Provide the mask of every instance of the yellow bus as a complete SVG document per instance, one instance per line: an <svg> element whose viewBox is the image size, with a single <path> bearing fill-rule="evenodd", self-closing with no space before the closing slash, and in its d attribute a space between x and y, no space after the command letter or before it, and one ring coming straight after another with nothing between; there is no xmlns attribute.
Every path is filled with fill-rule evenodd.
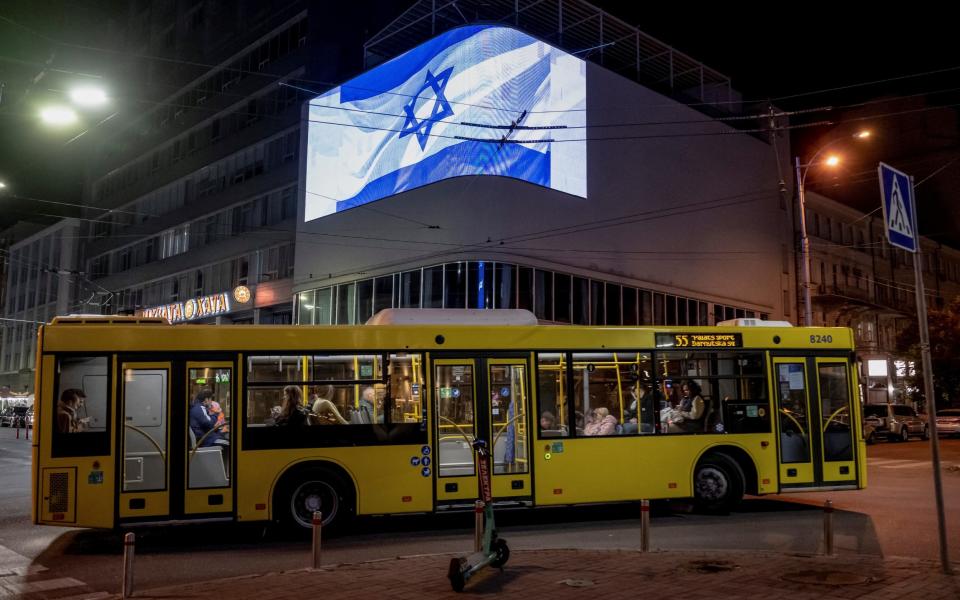
<svg viewBox="0 0 960 600"><path fill-rule="evenodd" d="M363 326L173 326L159 319L127 317L61 317L39 329L33 455L33 522L40 524L109 528L139 524L209 520L280 521L307 528L313 511L321 510L325 524L342 526L354 516L428 512L472 505L478 489L470 442L483 438L493 447L493 494L498 502L537 506L691 497L708 509L729 510L746 494L864 488L867 479L851 330L843 328L797 328L749 319L733 327L587 327L538 325L514 314L499 324L449 324L451 310L429 323L431 311L392 311ZM503 317L501 311L481 311L480 320Z"/></svg>

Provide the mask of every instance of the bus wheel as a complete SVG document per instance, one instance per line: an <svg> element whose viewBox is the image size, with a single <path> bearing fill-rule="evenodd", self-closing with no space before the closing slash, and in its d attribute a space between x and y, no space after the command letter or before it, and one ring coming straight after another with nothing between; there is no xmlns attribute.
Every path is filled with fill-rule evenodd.
<svg viewBox="0 0 960 600"><path fill-rule="evenodd" d="M321 469L313 469L299 474L289 485L285 494L286 502L278 506L284 507L283 517L293 529L305 532L312 530L312 518L315 511L321 512L324 532L338 530L344 527L352 515L353 510L350 489L341 477L332 472Z"/></svg>
<svg viewBox="0 0 960 600"><path fill-rule="evenodd" d="M694 477L694 492L696 503L701 509L711 512L728 512L737 506L742 499L745 488L743 472L737 463L725 455L717 453L707 455L697 465Z"/></svg>

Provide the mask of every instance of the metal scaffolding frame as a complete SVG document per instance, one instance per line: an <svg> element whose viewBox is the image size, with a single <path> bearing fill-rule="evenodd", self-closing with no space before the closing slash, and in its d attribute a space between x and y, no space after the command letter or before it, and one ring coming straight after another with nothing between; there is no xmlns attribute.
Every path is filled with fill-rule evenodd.
<svg viewBox="0 0 960 600"><path fill-rule="evenodd" d="M445 31L464 24L487 23L511 25L581 58L595 63L667 95L727 113L740 113L739 95L732 89L730 78L712 69L587 2L580 0L419 0L364 44L364 64L368 68L396 56Z"/></svg>

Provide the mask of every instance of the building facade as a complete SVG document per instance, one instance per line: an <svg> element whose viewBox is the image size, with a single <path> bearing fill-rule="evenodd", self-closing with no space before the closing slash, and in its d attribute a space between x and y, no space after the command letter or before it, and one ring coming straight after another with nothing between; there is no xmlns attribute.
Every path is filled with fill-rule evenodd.
<svg viewBox="0 0 960 600"><path fill-rule="evenodd" d="M806 219L811 249L811 299L814 325L851 327L854 331L859 357L862 363L861 375L865 402L873 403L903 401L908 395L908 380L915 372L915 366L898 345L898 338L906 328L916 328L916 304L913 256L888 244L885 237L885 227L880 210L865 214L817 193L807 193ZM928 307L939 308L960 294L960 251L924 237L921 241L924 285Z"/></svg>

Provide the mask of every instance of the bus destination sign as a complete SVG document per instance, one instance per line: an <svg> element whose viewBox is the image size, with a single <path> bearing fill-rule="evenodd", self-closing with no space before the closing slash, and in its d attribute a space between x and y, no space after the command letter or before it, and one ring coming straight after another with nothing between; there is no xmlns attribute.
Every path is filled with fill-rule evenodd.
<svg viewBox="0 0 960 600"><path fill-rule="evenodd" d="M657 333L655 338L657 348L689 348L693 349L714 348L742 348L742 333L712 333L708 334L694 333L684 333L680 334L670 333Z"/></svg>

